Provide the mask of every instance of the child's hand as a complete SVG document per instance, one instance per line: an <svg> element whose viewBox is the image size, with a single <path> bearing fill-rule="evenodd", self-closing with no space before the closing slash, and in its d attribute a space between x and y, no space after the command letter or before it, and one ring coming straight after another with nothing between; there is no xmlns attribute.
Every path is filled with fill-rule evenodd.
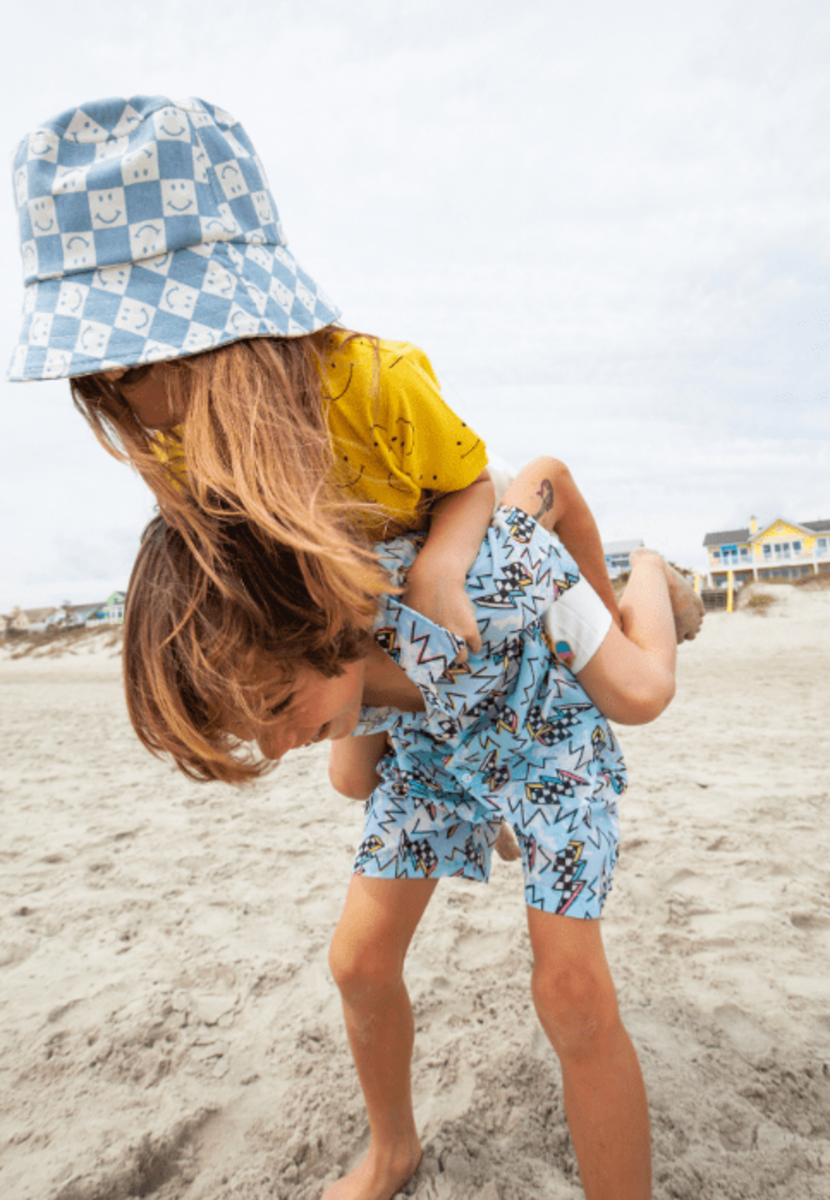
<svg viewBox="0 0 830 1200"><path fill-rule="evenodd" d="M410 571L408 582L402 598L404 604L427 617L435 623L464 639L466 646L459 653L456 661L463 662L467 660L467 650L477 654L481 649L482 641L472 603L466 593L463 581L439 576L424 581L415 571Z"/></svg>

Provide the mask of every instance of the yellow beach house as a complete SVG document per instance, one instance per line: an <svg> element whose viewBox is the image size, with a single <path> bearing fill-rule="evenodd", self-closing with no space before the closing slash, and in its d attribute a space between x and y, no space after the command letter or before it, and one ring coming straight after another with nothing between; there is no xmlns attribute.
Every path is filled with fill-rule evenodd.
<svg viewBox="0 0 830 1200"><path fill-rule="evenodd" d="M707 533L703 543L708 552L709 573L712 587L726 586L728 573L732 571L736 586L755 580L795 579L804 575L830 571L830 519L797 523L779 517L761 529L755 517L751 517L749 528Z"/></svg>

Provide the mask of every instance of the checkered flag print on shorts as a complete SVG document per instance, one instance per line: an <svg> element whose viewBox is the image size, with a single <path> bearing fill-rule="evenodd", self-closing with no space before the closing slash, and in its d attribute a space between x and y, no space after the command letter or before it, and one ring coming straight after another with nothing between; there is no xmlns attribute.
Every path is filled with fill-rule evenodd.
<svg viewBox="0 0 830 1200"><path fill-rule="evenodd" d="M553 865L553 870L558 873L558 878L552 886L553 890L562 892L562 899L557 908L557 912L563 912L575 897L581 892L585 885L584 881L577 878L582 872L583 865L581 861L583 844L578 842L571 842L562 853L556 856Z"/></svg>

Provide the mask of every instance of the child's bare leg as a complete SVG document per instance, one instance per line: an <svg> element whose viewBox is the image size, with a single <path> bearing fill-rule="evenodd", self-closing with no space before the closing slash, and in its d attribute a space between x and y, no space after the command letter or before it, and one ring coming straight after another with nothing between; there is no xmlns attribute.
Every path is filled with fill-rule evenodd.
<svg viewBox="0 0 830 1200"><path fill-rule="evenodd" d="M599 532L592 514L565 464L549 456L534 459L521 470L505 491L501 503L506 506L515 505L532 516L549 531L555 531L565 548L576 561L582 575L592 586L611 613L615 623L619 628L621 621L614 591L608 573Z"/></svg>
<svg viewBox="0 0 830 1200"><path fill-rule="evenodd" d="M521 849L511 826L507 822L502 822L494 848L498 855L505 861L514 861L521 858Z"/></svg>
<svg viewBox="0 0 830 1200"><path fill-rule="evenodd" d="M346 1027L367 1110L371 1134L369 1151L358 1167L327 1190L321 1200L390 1200L417 1170L422 1153L413 1117L410 1082L410 1067L415 1027L409 999L403 980L403 964L410 940L436 886L435 881L370 879L354 875L330 951L330 967L341 993Z"/></svg>
<svg viewBox="0 0 830 1200"><path fill-rule="evenodd" d="M648 1200L651 1194L649 1121L645 1089L635 1050L620 1019L615 990L603 950L599 920L580 920L527 908L534 961L532 988L537 1014L561 1062L566 1112L586 1200Z"/></svg>
<svg viewBox="0 0 830 1200"><path fill-rule="evenodd" d="M652 661L674 672L676 664L676 647L675 624L668 582L668 574L664 560L657 552L641 549L632 553L632 571L620 601L620 609L623 620L623 633L628 640L648 654Z"/></svg>
<svg viewBox="0 0 830 1200"><path fill-rule="evenodd" d="M562 544L578 564L580 573L592 586L611 613L616 624L621 624L616 596L609 576L599 531L592 513L566 465L553 459L556 469L550 481L551 489L553 528Z"/></svg>
<svg viewBox="0 0 830 1200"><path fill-rule="evenodd" d="M699 631L705 614L703 602L692 586L677 570L661 559L668 588L670 601L675 624L676 640L679 645L685 640L693 640ZM633 552L631 556L632 569L639 559L651 556L661 557L650 550L642 548Z"/></svg>
<svg viewBox="0 0 830 1200"><path fill-rule="evenodd" d="M640 553L632 568L631 574L620 602L622 632L612 624L598 650L576 676L588 695L607 718L625 724L642 724L652 721L663 712L675 694L677 646L674 621L664 563L660 555Z"/></svg>

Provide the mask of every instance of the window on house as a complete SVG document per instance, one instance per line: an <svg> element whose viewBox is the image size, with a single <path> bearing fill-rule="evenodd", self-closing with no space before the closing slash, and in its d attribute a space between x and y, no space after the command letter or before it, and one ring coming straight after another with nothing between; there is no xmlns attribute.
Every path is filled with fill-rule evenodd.
<svg viewBox="0 0 830 1200"><path fill-rule="evenodd" d="M801 553L802 549L802 540L797 540L792 543L793 551L797 554Z"/></svg>
<svg viewBox="0 0 830 1200"><path fill-rule="evenodd" d="M828 546L828 539L825 537L819 537L816 542L818 553L826 553Z"/></svg>
<svg viewBox="0 0 830 1200"><path fill-rule="evenodd" d="M763 546L763 554L765 559L770 559L772 555L772 546L766 542Z"/></svg>
<svg viewBox="0 0 830 1200"><path fill-rule="evenodd" d="M740 558L745 559L749 557L749 548L743 545L740 549Z"/></svg>

